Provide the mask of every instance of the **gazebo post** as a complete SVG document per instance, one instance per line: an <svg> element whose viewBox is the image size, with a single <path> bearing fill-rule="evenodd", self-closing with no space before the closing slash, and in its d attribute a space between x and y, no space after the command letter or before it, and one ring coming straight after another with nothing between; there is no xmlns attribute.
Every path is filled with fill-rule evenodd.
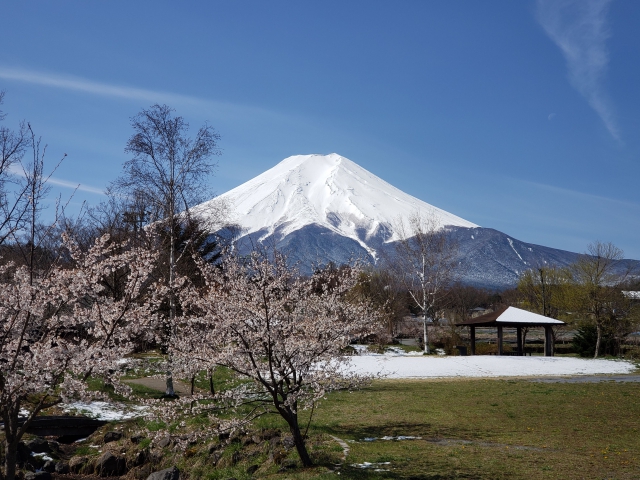
<svg viewBox="0 0 640 480"><path fill-rule="evenodd" d="M503 355L503 329L502 325L498 325L497 327L498 331L498 337L497 341L498 345L498 355Z"/></svg>
<svg viewBox="0 0 640 480"><path fill-rule="evenodd" d="M544 328L545 328L545 335L544 352L545 356L553 356L552 334L551 326L546 325Z"/></svg>
<svg viewBox="0 0 640 480"><path fill-rule="evenodd" d="M517 326L517 352L518 356L522 356L523 355L523 351L524 349L522 343L522 328L521 326Z"/></svg>
<svg viewBox="0 0 640 480"><path fill-rule="evenodd" d="M470 351L471 355L475 355L475 326L470 326Z"/></svg>

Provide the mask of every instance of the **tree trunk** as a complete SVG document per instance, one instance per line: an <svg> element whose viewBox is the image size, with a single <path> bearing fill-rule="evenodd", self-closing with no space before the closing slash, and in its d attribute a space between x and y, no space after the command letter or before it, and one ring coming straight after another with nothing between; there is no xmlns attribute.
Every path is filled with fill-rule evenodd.
<svg viewBox="0 0 640 480"><path fill-rule="evenodd" d="M294 440L297 452L302 462L303 466L308 467L312 466L313 464L306 448L305 442L299 427L297 414L295 413L288 407L281 409L282 407L278 409L281 415L287 422Z"/></svg>
<svg viewBox="0 0 640 480"><path fill-rule="evenodd" d="M429 348L428 338L427 319L426 315L424 315L423 324L423 329L424 353L428 354L430 353Z"/></svg>
<svg viewBox="0 0 640 480"><path fill-rule="evenodd" d="M172 374L171 370L169 370L168 372L167 370L166 382L166 386L165 395L171 397L175 396Z"/></svg>
<svg viewBox="0 0 640 480"><path fill-rule="evenodd" d="M304 439L301 433L298 423L296 414L293 414L293 422L290 423L290 430L293 436L296 448L302 462L303 466L308 467L312 466L313 464L307 451Z"/></svg>
<svg viewBox="0 0 640 480"><path fill-rule="evenodd" d="M213 379L213 371L211 371L209 375L209 386L211 395L215 395L215 391Z"/></svg>
<svg viewBox="0 0 640 480"><path fill-rule="evenodd" d="M601 327L599 323L596 323L597 335L596 347L595 348L594 359L598 357L601 340Z"/></svg>
<svg viewBox="0 0 640 480"><path fill-rule="evenodd" d="M5 453L4 472L5 476L3 477L7 480L15 480L16 470L18 441L9 442L9 441L5 439L4 446Z"/></svg>

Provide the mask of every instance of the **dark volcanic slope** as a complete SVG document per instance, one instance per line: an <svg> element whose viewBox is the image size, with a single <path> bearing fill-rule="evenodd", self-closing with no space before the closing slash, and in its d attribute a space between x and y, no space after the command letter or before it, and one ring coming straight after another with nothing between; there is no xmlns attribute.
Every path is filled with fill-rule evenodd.
<svg viewBox="0 0 640 480"><path fill-rule="evenodd" d="M525 270L538 265L568 266L580 256L576 253L523 242L494 229L484 228L447 227L449 234L459 247L459 257L462 267L461 279L462 283L490 289L502 289L514 287L517 283L519 277ZM338 264L349 263L356 259L375 264L374 258L357 242L349 238L341 236L319 225L308 225L286 236L282 236L277 232L263 240L264 245L273 246L288 254L291 261L297 264L303 273L310 273L314 267L332 262ZM379 251L378 258L387 258L392 261L394 250L394 244L383 244L378 240L368 243ZM262 231L240 239L241 250L246 250L256 243ZM630 263L638 265L636 260L621 261L620 268Z"/></svg>

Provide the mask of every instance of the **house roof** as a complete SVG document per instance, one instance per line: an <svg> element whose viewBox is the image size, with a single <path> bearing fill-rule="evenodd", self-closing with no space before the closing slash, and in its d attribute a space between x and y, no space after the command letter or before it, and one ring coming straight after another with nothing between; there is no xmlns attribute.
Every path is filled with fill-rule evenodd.
<svg viewBox="0 0 640 480"><path fill-rule="evenodd" d="M497 310L456 324L458 326L499 326L516 327L521 326L528 327L543 326L564 325L565 322L514 307L503 307Z"/></svg>
<svg viewBox="0 0 640 480"><path fill-rule="evenodd" d="M640 291L622 291L622 293L626 298L633 299L640 299Z"/></svg>

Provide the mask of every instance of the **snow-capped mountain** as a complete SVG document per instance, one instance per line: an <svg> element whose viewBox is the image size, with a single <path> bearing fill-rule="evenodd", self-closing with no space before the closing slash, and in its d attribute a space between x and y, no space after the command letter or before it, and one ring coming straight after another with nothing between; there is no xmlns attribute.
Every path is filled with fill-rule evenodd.
<svg viewBox="0 0 640 480"><path fill-rule="evenodd" d="M237 237L239 248L250 248L258 243L275 246L288 254L304 273L309 273L313 267L331 262L341 264L359 258L376 264L382 255L392 258L399 235L396 228L400 220L405 221L416 213L436 220L459 246L459 261L464 268L461 280L465 283L488 288L506 288L515 286L521 273L535 265L568 265L576 260L578 254L566 251L526 243L493 229L481 227L403 192L346 158L336 154L324 155L298 155L287 158L260 175L212 200L194 207L193 212L206 220L210 212L220 212L220 205L226 205L230 212L229 222L235 225L234 233Z"/></svg>
<svg viewBox="0 0 640 480"><path fill-rule="evenodd" d="M297 155L285 159L269 170L213 200L195 208L194 212L204 212L216 202L225 202L231 207L232 215L231 221L241 226L243 235L258 235L257 240L262 241L275 234L281 239L309 226L316 226L356 242L375 259L377 255L375 244L392 242L399 239L394 227L400 218L406 219L417 212L437 219L441 226L478 227L472 223L411 196L394 187L350 160L337 154L325 155Z"/></svg>

